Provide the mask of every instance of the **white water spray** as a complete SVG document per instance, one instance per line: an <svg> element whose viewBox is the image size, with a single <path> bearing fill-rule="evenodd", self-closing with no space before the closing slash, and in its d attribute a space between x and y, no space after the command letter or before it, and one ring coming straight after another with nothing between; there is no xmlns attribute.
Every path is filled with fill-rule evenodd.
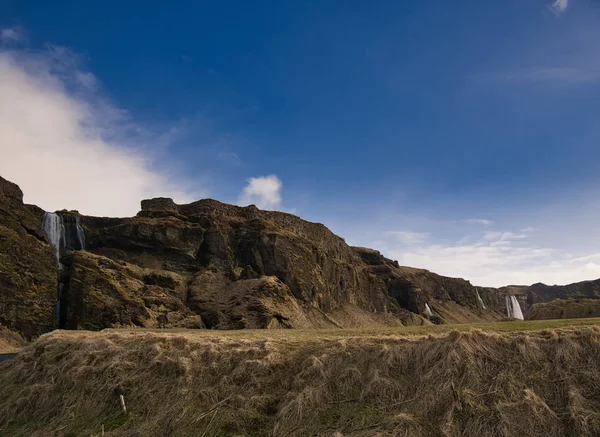
<svg viewBox="0 0 600 437"><path fill-rule="evenodd" d="M433 317L433 314L431 309L427 303L425 303L425 311L427 315L429 318Z"/></svg>
<svg viewBox="0 0 600 437"><path fill-rule="evenodd" d="M46 212L43 218L43 228L48 238L50 244L54 251L59 270L58 293L55 309L55 315L60 325L60 313L61 301L64 288L62 273L65 269L65 265L60 262L61 256L64 255L67 249L67 234L64 222L63 217L56 213ZM75 216L75 232L79 246L82 250L85 249L85 235L81 225L79 216Z"/></svg>
<svg viewBox="0 0 600 437"><path fill-rule="evenodd" d="M80 243L81 250L85 250L85 234L81 225L79 216L76 216L76 231L79 243Z"/></svg>
<svg viewBox="0 0 600 437"><path fill-rule="evenodd" d="M477 289L475 289L477 298L479 303L481 306L481 308L485 310L486 308L486 307L482 299L479 294Z"/></svg>
<svg viewBox="0 0 600 437"><path fill-rule="evenodd" d="M45 212L43 220L43 228L55 253L57 263L61 271L64 267L60 262L61 250L65 245L65 229L62 218L61 216L55 213Z"/></svg>
<svg viewBox="0 0 600 437"><path fill-rule="evenodd" d="M515 296L511 295L506 295L506 305L507 313L508 317L517 319L524 320L524 317L519 303Z"/></svg>

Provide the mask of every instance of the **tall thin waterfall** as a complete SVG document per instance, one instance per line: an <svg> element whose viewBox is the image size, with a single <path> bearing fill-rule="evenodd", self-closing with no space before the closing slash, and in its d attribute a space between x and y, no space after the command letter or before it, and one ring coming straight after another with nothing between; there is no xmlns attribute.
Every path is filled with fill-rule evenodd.
<svg viewBox="0 0 600 437"><path fill-rule="evenodd" d="M506 305L507 313L508 317L515 318L515 319L524 320L524 317L519 303L516 297L512 295L506 295Z"/></svg>
<svg viewBox="0 0 600 437"><path fill-rule="evenodd" d="M478 301L481 306L482 309L486 309L486 307L482 299L479 294L477 289L475 289L476 293L476 296Z"/></svg>
<svg viewBox="0 0 600 437"><path fill-rule="evenodd" d="M57 262L61 268L60 258L66 253L67 249L85 250L85 234L79 216L75 216L75 227L74 231L72 222L67 222L68 229L62 216L56 213L46 212L43 219L43 228L49 240L51 245L55 252Z"/></svg>
<svg viewBox="0 0 600 437"><path fill-rule="evenodd" d="M80 217L76 215L76 232L77 236L81 249L81 250L85 250L85 234L80 222Z"/></svg>
<svg viewBox="0 0 600 437"><path fill-rule="evenodd" d="M73 237L68 242L67 235L67 230L62 216L56 213L46 212L43 218L43 228L54 251L59 271L59 277L57 291L58 291L57 302L55 308L55 315L60 324L60 315L61 301L65 283L63 277L63 273L66 267L60 261L61 257L66 253L68 246L73 246ZM75 234L77 241L77 246L68 248L75 249L85 249L85 236L84 231L81 225L79 216L75 216ZM73 236L72 228L70 228L69 236Z"/></svg>
<svg viewBox="0 0 600 437"><path fill-rule="evenodd" d="M429 318L433 317L433 314L431 309L427 303L425 303L425 311L427 315Z"/></svg>
<svg viewBox="0 0 600 437"><path fill-rule="evenodd" d="M43 228L55 253L57 263L60 269L62 270L64 266L60 263L61 251L65 245L65 229L62 218L61 216L55 213L45 212L43 220Z"/></svg>

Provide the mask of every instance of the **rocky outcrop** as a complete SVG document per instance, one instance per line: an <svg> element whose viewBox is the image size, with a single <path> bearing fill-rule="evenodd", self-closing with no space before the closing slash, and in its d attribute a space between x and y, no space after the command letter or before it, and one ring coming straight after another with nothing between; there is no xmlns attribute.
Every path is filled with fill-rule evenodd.
<svg viewBox="0 0 600 437"><path fill-rule="evenodd" d="M592 281L584 281L563 286L559 285L548 286L542 283L536 283L525 289L522 293L525 294L528 304L532 305L536 303L549 302L556 299L596 299L600 298L600 279Z"/></svg>
<svg viewBox="0 0 600 437"><path fill-rule="evenodd" d="M58 271L56 258L41 227L44 210L22 203L23 195L17 186L0 179L0 323L31 337L58 327L93 330L121 326L210 328L217 329L394 326L498 320L505 315L504 291L474 286L466 280L441 276L426 270L401 266L372 249L351 247L321 224L308 222L288 213L258 210L255 206L239 207L208 199L181 206L166 198L143 200L140 212L133 218L109 218L82 216L75 212L62 211L58 213L65 225L65 247L60 251L62 294L58 321L53 313L57 300ZM485 311L477 298L477 292L486 306ZM432 316L426 313L426 303L432 311ZM85 235L79 235L81 225Z"/></svg>
<svg viewBox="0 0 600 437"><path fill-rule="evenodd" d="M600 299L600 279L591 281L585 281L564 285L548 285L541 283L537 283L530 286L516 285L505 286L498 289L501 293L505 293L515 295L519 301L526 318L548 318L545 316L540 316L540 314L554 314L558 318L571 318L570 314L586 313L579 304L580 300L592 304L591 299ZM552 305L549 306L537 305L551 302L555 303L560 302L561 311L555 311ZM566 307L574 303L574 308L567 310ZM530 313L536 307L535 313Z"/></svg>
<svg viewBox="0 0 600 437"><path fill-rule="evenodd" d="M549 302L537 303L532 305L527 314L527 320L545 320L554 319L577 318L585 318L600 317L600 299L577 299L572 298L568 299L556 299Z"/></svg>
<svg viewBox="0 0 600 437"><path fill-rule="evenodd" d="M207 199L187 205L177 205L169 199L160 198L143 201L140 213L135 218L117 219L82 217L82 223L86 230L87 251L110 260L148 270L168 271L176 274L184 290L179 298L187 310L200 316L205 327L222 329L362 326L366 323L390 325L427 323L424 319L399 305L395 299L390 298L385 282L371 271L356 252L321 224L309 223L289 214L259 210L253 206L242 208ZM154 316L147 316L130 322L146 326ZM83 259L77 255L71 263L75 273ZM70 284L68 302L78 295ZM139 296L148 293L141 287L135 287Z"/></svg>
<svg viewBox="0 0 600 437"><path fill-rule="evenodd" d="M19 332L29 338L51 330L57 327L53 309L56 303L58 269L54 255L41 228L41 224L44 211L37 207L23 204L23 194L18 186L0 177L0 324Z"/></svg>
<svg viewBox="0 0 600 437"><path fill-rule="evenodd" d="M384 282L390 297L396 301L399 306L415 314L426 314L425 304L429 305L434 314L433 320L437 323L460 323L477 321L494 320L501 318L504 310L504 297L494 288L474 287L470 282L460 278L452 278L438 275L427 270L401 266L397 262L386 258L378 251L371 249L359 247L352 248L369 267L370 272ZM477 299L477 291L481 297L486 307L484 311Z"/></svg>

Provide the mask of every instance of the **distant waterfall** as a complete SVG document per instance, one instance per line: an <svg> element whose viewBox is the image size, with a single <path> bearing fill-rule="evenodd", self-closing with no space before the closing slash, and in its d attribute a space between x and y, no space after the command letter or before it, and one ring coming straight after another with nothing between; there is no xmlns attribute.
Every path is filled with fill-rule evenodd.
<svg viewBox="0 0 600 437"><path fill-rule="evenodd" d="M508 317L517 319L524 320L524 317L519 303L517 299L514 295L506 295L505 300L506 298L506 305L507 313Z"/></svg>
<svg viewBox="0 0 600 437"><path fill-rule="evenodd" d="M75 225L74 234L76 241L74 245L73 238L67 238L73 235L72 228L68 234L63 217L57 213L45 212L42 225L50 244L54 251L59 271L59 277L57 289L58 293L55 309L55 315L60 325L60 306L65 283L63 277L63 273L66 267L60 261L61 257L66 253L67 249L85 249L85 236L84 231L81 225L79 216L75 216Z"/></svg>
<svg viewBox="0 0 600 437"><path fill-rule="evenodd" d="M475 289L476 293L476 296L478 301L481 306L481 308L485 310L486 308L485 304L484 303L479 294L477 289Z"/></svg>
<svg viewBox="0 0 600 437"><path fill-rule="evenodd" d="M51 245L54 250L58 265L62 269L60 262L60 258L66 253L67 249L76 250L85 250L85 234L79 216L75 216L74 227L72 221L68 221L66 226L62 216L56 213L46 212L43 219L43 228Z"/></svg>
<svg viewBox="0 0 600 437"><path fill-rule="evenodd" d="M81 217L77 216L75 217L76 221L76 233L79 244L81 248L81 250L85 250L85 234L80 222L80 218Z"/></svg>
<svg viewBox="0 0 600 437"><path fill-rule="evenodd" d="M433 317L433 314L431 309L427 303L425 303L425 311L427 315L429 318Z"/></svg>
<svg viewBox="0 0 600 437"><path fill-rule="evenodd" d="M43 219L43 228L55 253L56 260L59 267L62 270L64 266L60 263L61 251L65 246L65 229L62 218L61 216L55 213L45 212Z"/></svg>

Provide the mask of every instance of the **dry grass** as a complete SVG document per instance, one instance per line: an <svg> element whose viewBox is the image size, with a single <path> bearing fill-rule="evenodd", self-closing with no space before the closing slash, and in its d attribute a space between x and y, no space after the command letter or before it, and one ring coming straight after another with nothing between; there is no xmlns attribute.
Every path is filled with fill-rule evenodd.
<svg viewBox="0 0 600 437"><path fill-rule="evenodd" d="M10 353L17 352L21 348L26 345L26 341L24 340L22 336L15 332L10 330L5 327L0 325L0 353Z"/></svg>
<svg viewBox="0 0 600 437"><path fill-rule="evenodd" d="M592 326L524 332L485 332L481 330L414 336L441 327L428 327L394 330L179 332L118 331L90 332L56 332L43 336L22 351L16 359L0 365L0 436L98 436L103 423L108 436L265 436L282 437L319 436L544 436L600 436L600 327ZM532 322L492 324L499 329L534 329L543 325ZM118 395L125 394L129 414L121 414Z"/></svg>

